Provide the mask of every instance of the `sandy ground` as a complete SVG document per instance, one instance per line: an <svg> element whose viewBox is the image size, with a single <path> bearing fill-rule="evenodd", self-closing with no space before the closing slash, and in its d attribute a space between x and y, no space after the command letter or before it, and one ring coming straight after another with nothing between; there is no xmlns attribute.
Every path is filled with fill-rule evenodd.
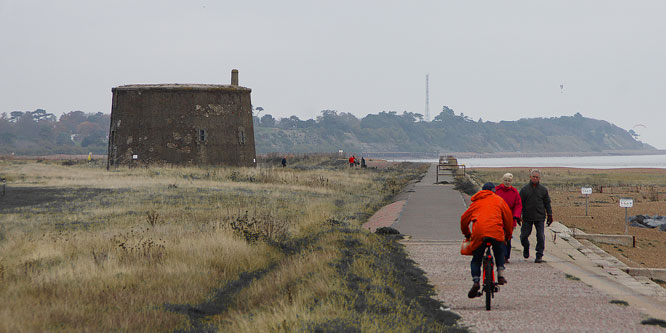
<svg viewBox="0 0 666 333"><path fill-rule="evenodd" d="M580 193L580 189L554 189L550 191L555 219L570 227L576 227L588 233L615 234L625 234L625 209L619 207L618 198L623 197L634 197L634 207L627 209L628 216L641 214L666 216L666 201L653 201L644 197L646 190L641 193L640 186L637 193L637 187L606 187L602 193L595 192L588 197L588 217L585 216L585 196ZM655 229L650 229L635 227L628 227L628 234L637 236L637 247L598 245L630 266L639 267L666 268L666 237L666 232Z"/></svg>

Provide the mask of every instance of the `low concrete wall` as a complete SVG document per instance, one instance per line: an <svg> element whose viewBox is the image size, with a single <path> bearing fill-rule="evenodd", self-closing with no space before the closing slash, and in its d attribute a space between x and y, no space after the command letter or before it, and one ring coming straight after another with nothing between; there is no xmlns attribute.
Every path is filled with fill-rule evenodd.
<svg viewBox="0 0 666 333"><path fill-rule="evenodd" d="M626 246L635 247L635 236L629 235L616 235L596 234L574 233L572 237L579 239L584 239L596 242L601 243L616 245L621 245Z"/></svg>
<svg viewBox="0 0 666 333"><path fill-rule="evenodd" d="M628 274L632 276L644 276L653 279L658 279L666 282L666 269L652 268L625 268L624 271Z"/></svg>

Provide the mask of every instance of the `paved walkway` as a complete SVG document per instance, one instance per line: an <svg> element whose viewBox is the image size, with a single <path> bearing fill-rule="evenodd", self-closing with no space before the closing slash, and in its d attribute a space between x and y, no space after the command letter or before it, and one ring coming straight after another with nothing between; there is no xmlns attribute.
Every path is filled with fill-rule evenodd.
<svg viewBox="0 0 666 333"><path fill-rule="evenodd" d="M454 185L450 184L441 185L436 183L436 167L434 163L420 182L416 183L400 216L399 220L392 226L403 234L408 235L415 240L460 240L459 219L466 208L464 201L459 192L453 189ZM441 180L454 181L450 175Z"/></svg>
<svg viewBox="0 0 666 333"><path fill-rule="evenodd" d="M507 265L506 275L508 282L495 296L492 310L486 312L482 298L468 299L466 295L471 283L469 268L471 257L458 254L462 236L459 230L459 218L466 208L463 198L451 185L434 185L436 168L432 167L424 178L415 185L400 213L386 214L380 219L374 221L374 227L381 225L381 220L409 236L404 243L410 256L426 272L440 299L462 317L462 324L474 331L482 332L497 331L522 332L582 332L597 331L620 332L662 332L666 329L651 325L642 325L641 321L650 318L666 319L666 303L650 295L661 288L650 281L634 279L616 268L611 260L604 261L601 249L588 247L572 239L558 238L552 227L548 228L545 258L547 264L534 264L534 257L523 259L517 229L514 237L511 263ZM626 301L630 306L621 305L619 301ZM567 228L556 223L553 227ZM536 244L533 234L531 243Z"/></svg>

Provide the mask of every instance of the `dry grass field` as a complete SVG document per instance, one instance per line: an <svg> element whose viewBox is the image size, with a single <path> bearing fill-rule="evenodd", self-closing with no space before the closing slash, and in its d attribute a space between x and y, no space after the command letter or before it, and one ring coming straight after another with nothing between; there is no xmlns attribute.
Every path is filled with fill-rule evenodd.
<svg viewBox="0 0 666 333"><path fill-rule="evenodd" d="M542 183L548 188L552 201L554 219L570 227L576 227L588 233L615 234L625 234L625 209L619 207L619 198L633 198L634 206L628 209L628 215L659 215L666 216L666 169L586 169L564 168L542 168ZM600 244L596 244L632 267L666 268L666 232L630 226L627 233L636 236L637 248ZM500 184L503 173L509 172L514 175L514 185L518 189L529 181L529 168L477 168L472 171L471 175L480 181L491 181ZM580 193L583 186L593 187L593 192L588 199L588 217L585 216L585 196Z"/></svg>
<svg viewBox="0 0 666 333"><path fill-rule="evenodd" d="M320 156L289 161L288 169L265 164L257 168L175 167L119 169L107 171L103 162L21 161L0 161L0 176L8 178L6 194L0 198L0 322L0 331L136 331L207 330L260 332L306 330L441 330L454 324L455 315L429 313L427 308L437 309L440 304L427 304L432 290L421 271L409 265L403 250L386 237L368 233L359 226L410 180L424 173L427 165L400 164L381 169L349 169L345 161Z"/></svg>

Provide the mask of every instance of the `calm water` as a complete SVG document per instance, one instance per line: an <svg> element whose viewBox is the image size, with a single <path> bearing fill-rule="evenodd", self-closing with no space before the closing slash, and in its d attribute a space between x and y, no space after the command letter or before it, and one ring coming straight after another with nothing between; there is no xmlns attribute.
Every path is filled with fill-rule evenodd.
<svg viewBox="0 0 666 333"><path fill-rule="evenodd" d="M464 158L458 159L458 164L463 164L467 167L563 167L586 168L608 169L617 168L662 168L666 169L666 155L634 155L632 156L599 156L553 157L526 157L504 158ZM437 163L438 159L423 159L421 160L410 160L408 161Z"/></svg>

